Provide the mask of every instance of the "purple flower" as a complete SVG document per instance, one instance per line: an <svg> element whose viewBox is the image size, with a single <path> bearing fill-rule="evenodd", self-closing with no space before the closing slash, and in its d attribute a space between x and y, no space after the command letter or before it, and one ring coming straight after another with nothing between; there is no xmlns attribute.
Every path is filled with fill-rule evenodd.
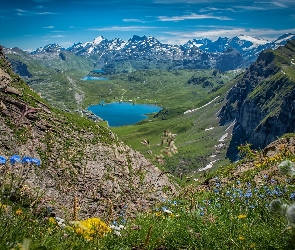
<svg viewBox="0 0 295 250"><path fill-rule="evenodd" d="M0 165L5 164L6 164L6 158L4 156L0 156Z"/></svg>
<svg viewBox="0 0 295 250"><path fill-rule="evenodd" d="M10 157L10 164L13 165L17 162L20 162L21 161L21 157L18 155L14 155Z"/></svg>

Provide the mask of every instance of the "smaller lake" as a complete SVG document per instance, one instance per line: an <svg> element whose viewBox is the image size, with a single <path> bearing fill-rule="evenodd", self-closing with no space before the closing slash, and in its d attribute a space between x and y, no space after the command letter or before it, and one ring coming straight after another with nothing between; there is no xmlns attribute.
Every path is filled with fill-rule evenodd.
<svg viewBox="0 0 295 250"><path fill-rule="evenodd" d="M80 79L84 81L91 80L108 80L108 78L100 77L88 76L86 76Z"/></svg>
<svg viewBox="0 0 295 250"><path fill-rule="evenodd" d="M91 70L90 73L103 73L105 72L101 69L97 69L95 70Z"/></svg>
<svg viewBox="0 0 295 250"><path fill-rule="evenodd" d="M88 110L92 111L96 115L107 121L108 121L109 126L117 127L118 126L131 125L136 123L149 117L144 114L149 114L157 112L163 109L155 105L141 104L135 104L124 102L121 103L117 102L113 102L113 103L101 105L93 105L88 107Z"/></svg>

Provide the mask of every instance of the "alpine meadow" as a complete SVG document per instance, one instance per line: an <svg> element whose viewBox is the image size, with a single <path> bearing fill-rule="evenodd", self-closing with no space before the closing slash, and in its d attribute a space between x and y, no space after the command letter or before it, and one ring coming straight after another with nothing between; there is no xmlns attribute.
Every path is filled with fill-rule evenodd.
<svg viewBox="0 0 295 250"><path fill-rule="evenodd" d="M133 250L266 249L295 249L295 37L294 18L295 4L288 0L267 2L211 0L84 1L29 0L25 2L13 0L4 4L0 12L1 27L0 43L0 250L88 250L96 249Z"/></svg>

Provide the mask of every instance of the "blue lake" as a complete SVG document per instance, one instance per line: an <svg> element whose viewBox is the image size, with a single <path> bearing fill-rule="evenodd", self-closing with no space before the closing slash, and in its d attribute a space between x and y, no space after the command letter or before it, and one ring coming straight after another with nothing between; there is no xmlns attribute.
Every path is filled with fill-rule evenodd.
<svg viewBox="0 0 295 250"><path fill-rule="evenodd" d="M86 76L80 79L84 81L91 80L108 80L108 78L100 77L88 76Z"/></svg>
<svg viewBox="0 0 295 250"><path fill-rule="evenodd" d="M141 104L135 104L124 102L121 103L117 102L113 102L113 103L101 105L93 105L87 108L91 111L96 115L107 121L108 121L109 126L117 127L118 126L131 125L136 123L147 118L148 118L145 114L155 113L163 109L155 105Z"/></svg>
<svg viewBox="0 0 295 250"><path fill-rule="evenodd" d="M95 69L97 70L92 70L89 72L94 73L103 73L105 72L101 69Z"/></svg>

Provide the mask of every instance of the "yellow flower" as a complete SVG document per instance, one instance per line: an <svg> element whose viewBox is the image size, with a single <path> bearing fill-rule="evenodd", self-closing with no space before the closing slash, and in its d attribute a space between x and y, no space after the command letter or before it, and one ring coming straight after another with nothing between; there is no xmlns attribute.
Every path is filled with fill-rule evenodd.
<svg viewBox="0 0 295 250"><path fill-rule="evenodd" d="M255 248L256 244L252 243L250 246L250 248Z"/></svg>
<svg viewBox="0 0 295 250"><path fill-rule="evenodd" d="M22 215L22 213L23 213L21 209L19 209L15 211L15 214L18 215Z"/></svg>
<svg viewBox="0 0 295 250"><path fill-rule="evenodd" d="M242 236L240 236L239 235L238 240L244 240L246 239Z"/></svg>
<svg viewBox="0 0 295 250"><path fill-rule="evenodd" d="M154 214L158 217L160 217L162 215L161 211L157 212Z"/></svg>
<svg viewBox="0 0 295 250"><path fill-rule="evenodd" d="M76 233L83 236L86 240L93 240L94 237L99 238L105 237L104 236L105 234L111 231L111 228L105 223L98 218L88 218L88 219L81 221L77 221L71 222Z"/></svg>
<svg viewBox="0 0 295 250"><path fill-rule="evenodd" d="M0 209L2 209L6 211L7 209L7 205L0 203Z"/></svg>
<svg viewBox="0 0 295 250"><path fill-rule="evenodd" d="M239 217L237 218L241 219L246 218L246 215L245 214L241 214L237 216Z"/></svg>
<svg viewBox="0 0 295 250"><path fill-rule="evenodd" d="M56 224L56 220L52 217L51 216L48 220L50 224Z"/></svg>

